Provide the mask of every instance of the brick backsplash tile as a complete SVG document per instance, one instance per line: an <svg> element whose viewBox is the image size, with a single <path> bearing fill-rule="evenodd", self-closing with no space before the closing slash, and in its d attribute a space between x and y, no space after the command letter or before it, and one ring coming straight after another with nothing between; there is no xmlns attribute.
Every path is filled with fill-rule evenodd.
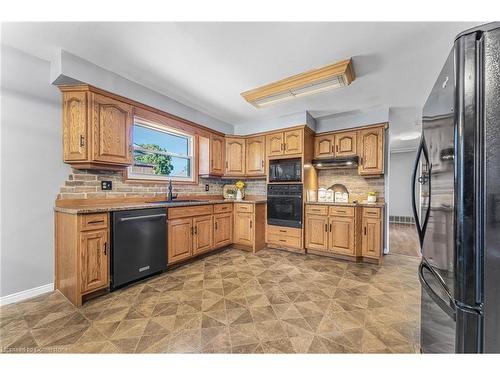
<svg viewBox="0 0 500 375"><path fill-rule="evenodd" d="M356 169L337 170L333 169L329 170L318 170L318 186L321 188L328 188L334 184L341 184L345 185L350 195L350 199L365 200L369 191L374 191L378 193L378 198L384 198L385 188L384 181L384 176L380 177L364 178L366 177L359 176Z"/></svg>
<svg viewBox="0 0 500 375"><path fill-rule="evenodd" d="M154 184L149 183L131 182L125 182L122 172L83 170L72 169L72 173L68 177L64 184L60 189L57 199L111 198L138 197L154 198L155 197L164 197L167 191L167 182ZM224 184L234 184L237 180L230 179L200 178L198 185L173 185L173 192L177 194L216 195L222 195L222 189ZM266 180L246 180L246 194L251 195L266 195ZM104 191L100 190L100 182L104 180L110 180L114 183L111 191ZM205 191L205 184L209 184L209 192Z"/></svg>

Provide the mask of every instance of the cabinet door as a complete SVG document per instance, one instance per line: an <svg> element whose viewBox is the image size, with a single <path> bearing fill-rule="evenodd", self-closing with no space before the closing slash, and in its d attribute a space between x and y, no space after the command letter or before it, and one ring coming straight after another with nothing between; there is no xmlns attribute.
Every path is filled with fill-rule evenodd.
<svg viewBox="0 0 500 375"><path fill-rule="evenodd" d="M325 251L328 249L328 216L321 216L307 215L306 218L305 228L306 246L307 249L313 249Z"/></svg>
<svg viewBox="0 0 500 375"><path fill-rule="evenodd" d="M355 227L354 222L354 218L346 217L342 217L332 216L329 221L330 238L329 243L329 250L331 251L348 255L355 255L354 246Z"/></svg>
<svg viewBox="0 0 500 375"><path fill-rule="evenodd" d="M384 162L383 158L384 146L384 128L382 127L375 128L360 130L358 134L358 139L360 143L360 149L359 153L360 159L360 164L358 168L359 175L381 175L384 171Z"/></svg>
<svg viewBox="0 0 500 375"><path fill-rule="evenodd" d="M193 255L208 251L212 248L213 244L213 219L212 215L207 215L205 216L195 217L193 220L194 233L193 236Z"/></svg>
<svg viewBox="0 0 500 375"><path fill-rule="evenodd" d="M259 136L246 139L246 175L265 175L265 136Z"/></svg>
<svg viewBox="0 0 500 375"><path fill-rule="evenodd" d="M382 245L381 241L382 237L381 232L381 220L377 219L367 218L363 218L362 224L362 255L366 257L376 258L379 259L381 255L381 249Z"/></svg>
<svg viewBox="0 0 500 375"><path fill-rule="evenodd" d="M226 138L226 163L225 161L226 168L225 173L228 175L245 175L245 145L246 147L245 139L237 138Z"/></svg>
<svg viewBox="0 0 500 375"><path fill-rule="evenodd" d="M352 156L357 154L357 131L351 131L349 132L344 132L335 134L335 156Z"/></svg>
<svg viewBox="0 0 500 375"><path fill-rule="evenodd" d="M266 151L267 157L275 156L279 156L283 154L284 143L283 142L283 132L280 132L276 133L270 134L266 136Z"/></svg>
<svg viewBox="0 0 500 375"><path fill-rule="evenodd" d="M232 213L226 213L224 214L220 214L214 215L214 247L217 248L228 245L232 243L232 231L233 233Z"/></svg>
<svg viewBox="0 0 500 375"><path fill-rule="evenodd" d="M168 262L171 263L186 259L192 256L193 234L193 223L191 218L184 218L180 219L172 219L168 221Z"/></svg>
<svg viewBox="0 0 500 375"><path fill-rule="evenodd" d="M254 237L253 234L254 228L253 217L253 213L235 213L234 218L234 243L246 245L253 246L253 241Z"/></svg>
<svg viewBox="0 0 500 375"><path fill-rule="evenodd" d="M88 127L87 118L87 92L66 92L63 96L63 153L64 161L83 161L87 160L88 154L88 136L87 131Z"/></svg>
<svg viewBox="0 0 500 375"><path fill-rule="evenodd" d="M87 231L81 233L80 237L81 271L81 294L102 288L108 287L108 238L107 229L103 230Z"/></svg>
<svg viewBox="0 0 500 375"><path fill-rule="evenodd" d="M225 150L224 143L225 141L223 137L212 135L210 139L210 174L218 174L222 175L224 171L223 172L224 166L224 148Z"/></svg>
<svg viewBox="0 0 500 375"><path fill-rule="evenodd" d="M93 117L92 121L93 137L93 154L94 160L107 163L128 164L132 164L132 136L131 134L133 122L132 107L128 104L103 96L97 94L93 94Z"/></svg>
<svg viewBox="0 0 500 375"><path fill-rule="evenodd" d="M329 157L333 156L334 146L334 142L335 136L333 135L325 135L323 136L316 136L315 139L314 152L314 156L315 158L322 157Z"/></svg>
<svg viewBox="0 0 500 375"><path fill-rule="evenodd" d="M284 154L288 155L289 154L298 154L302 153L303 147L303 132L302 128L297 130L287 131L284 134Z"/></svg>

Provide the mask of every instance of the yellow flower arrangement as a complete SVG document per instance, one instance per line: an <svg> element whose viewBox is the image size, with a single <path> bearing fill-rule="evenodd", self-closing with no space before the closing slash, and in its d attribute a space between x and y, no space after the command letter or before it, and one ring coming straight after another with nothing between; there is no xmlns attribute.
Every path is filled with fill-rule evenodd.
<svg viewBox="0 0 500 375"><path fill-rule="evenodd" d="M242 181L240 180L235 183L235 187L239 190L241 190L245 187L245 183Z"/></svg>

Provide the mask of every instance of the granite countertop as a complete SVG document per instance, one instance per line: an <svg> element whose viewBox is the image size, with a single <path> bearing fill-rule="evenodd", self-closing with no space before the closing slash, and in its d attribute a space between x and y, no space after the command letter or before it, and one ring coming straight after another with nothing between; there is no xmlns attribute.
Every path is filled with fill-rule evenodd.
<svg viewBox="0 0 500 375"><path fill-rule="evenodd" d="M350 203L330 202L305 202L305 204L310 205L318 205L339 206L360 207L384 207L385 203L378 202L374 203L360 203L362 202L356 203Z"/></svg>
<svg viewBox="0 0 500 375"><path fill-rule="evenodd" d="M241 201L237 201L233 199L217 199L203 200L188 202L149 202L127 203L117 203L89 205L83 205L63 207L55 206L54 211L72 214L80 214L128 210L135 209L140 209L164 207L167 208L187 206L195 206L211 204L228 203L239 203L254 204L265 203L268 201L264 198L257 198L255 199L246 199Z"/></svg>

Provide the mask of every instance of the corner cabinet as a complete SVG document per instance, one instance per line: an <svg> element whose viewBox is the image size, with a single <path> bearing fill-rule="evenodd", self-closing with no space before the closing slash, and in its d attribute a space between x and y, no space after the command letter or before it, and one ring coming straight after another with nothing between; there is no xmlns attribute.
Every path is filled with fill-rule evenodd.
<svg viewBox="0 0 500 375"><path fill-rule="evenodd" d="M132 164L133 158L132 139L133 109L131 105L109 97L92 92L87 89L78 90L77 88L61 87L63 94L63 158L65 162L78 169L123 169Z"/></svg>
<svg viewBox="0 0 500 375"><path fill-rule="evenodd" d="M359 152L358 153L360 160L358 170L359 175L363 175L367 176L372 175L380 175L384 173L384 133L385 125L371 128L363 129L358 131Z"/></svg>

